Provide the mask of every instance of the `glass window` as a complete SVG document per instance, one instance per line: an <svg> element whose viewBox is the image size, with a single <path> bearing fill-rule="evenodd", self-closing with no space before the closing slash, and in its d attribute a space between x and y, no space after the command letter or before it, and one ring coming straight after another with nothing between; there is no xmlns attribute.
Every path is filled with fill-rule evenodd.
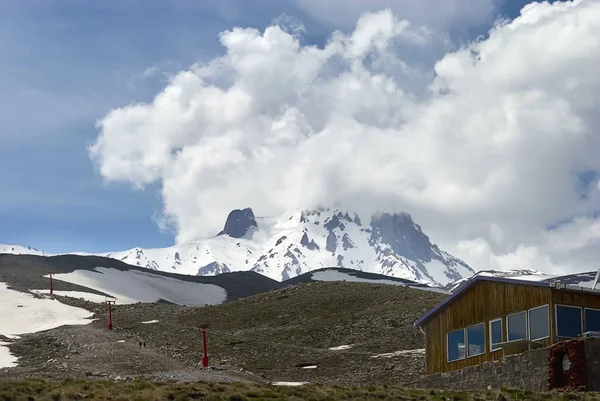
<svg viewBox="0 0 600 401"><path fill-rule="evenodd" d="M581 308L579 307L566 306L562 305L556 305L556 314L557 336L565 338L574 338L579 336L582 331L582 323Z"/></svg>
<svg viewBox="0 0 600 401"><path fill-rule="evenodd" d="M586 308L584 311L585 315L585 331L600 331L600 310L594 309L590 309Z"/></svg>
<svg viewBox="0 0 600 401"><path fill-rule="evenodd" d="M491 351L499 350L501 348L494 345L502 343L502 319L498 319L490 322L490 347Z"/></svg>
<svg viewBox="0 0 600 401"><path fill-rule="evenodd" d="M529 338L533 341L543 339L549 337L549 312L548 305L543 306L529 310Z"/></svg>
<svg viewBox="0 0 600 401"><path fill-rule="evenodd" d="M514 341L528 338L527 337L527 325L526 312L522 312L508 316L507 317L507 334L508 341Z"/></svg>
<svg viewBox="0 0 600 401"><path fill-rule="evenodd" d="M486 324L482 323L477 325L471 326L467 328L467 356L469 357L484 354L485 352L485 325Z"/></svg>
<svg viewBox="0 0 600 401"><path fill-rule="evenodd" d="M465 357L465 330L461 329L448 333L447 338L448 358L448 362L464 359Z"/></svg>

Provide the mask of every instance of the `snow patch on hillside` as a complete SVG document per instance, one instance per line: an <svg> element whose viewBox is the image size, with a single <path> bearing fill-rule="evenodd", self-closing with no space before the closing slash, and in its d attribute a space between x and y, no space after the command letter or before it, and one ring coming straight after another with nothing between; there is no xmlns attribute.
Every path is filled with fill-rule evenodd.
<svg viewBox="0 0 600 401"><path fill-rule="evenodd" d="M7 346L9 343L0 342L0 368L5 368L14 367L18 365L17 360L18 362L18 358L11 354Z"/></svg>
<svg viewBox="0 0 600 401"><path fill-rule="evenodd" d="M93 271L87 270L79 270L69 273L53 274L55 279L87 287L110 295L117 298L117 303L126 304L141 302L156 302L160 299L180 305L195 306L215 305L225 302L227 295L225 289L216 285L191 282L161 276L136 270L129 270L123 271L111 268L97 267Z"/></svg>
<svg viewBox="0 0 600 401"><path fill-rule="evenodd" d="M7 284L0 282L0 334L8 338L18 338L18 335L42 331L65 325L83 325L91 323L92 313L83 309L63 304L56 300L45 298L37 298L31 294L21 292L9 289ZM0 345L0 368L15 366L16 358L10 354L4 343Z"/></svg>
<svg viewBox="0 0 600 401"><path fill-rule="evenodd" d="M350 349L354 346L352 345L339 345L341 346L337 346L329 348L329 350L334 351L338 351Z"/></svg>
<svg viewBox="0 0 600 401"><path fill-rule="evenodd" d="M402 350L389 353L380 354L371 356L371 358L392 358L397 356L414 355L424 355L425 353L425 349L411 349L407 350Z"/></svg>

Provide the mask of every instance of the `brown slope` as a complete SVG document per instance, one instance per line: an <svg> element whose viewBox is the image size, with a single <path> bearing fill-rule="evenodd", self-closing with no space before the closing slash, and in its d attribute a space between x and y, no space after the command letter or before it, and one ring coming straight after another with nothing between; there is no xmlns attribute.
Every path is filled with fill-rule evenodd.
<svg viewBox="0 0 600 401"><path fill-rule="evenodd" d="M352 384L361 383L410 383L423 373L423 354L408 354L387 358L373 358L374 355L404 350L422 349L424 345L423 334L412 325L416 319L444 298L443 294L395 286L362 283L330 282L304 284L250 297L222 305L200 308L172 308L166 314L162 306L152 305L134 307L126 305L116 312L121 325L160 348L166 353L191 365L199 363L202 357L201 326L209 325L208 339L211 364L232 369L243 369L261 375L270 380L302 380L318 383ZM327 348L352 344L351 350L331 351ZM316 364L317 369L302 369L297 365ZM144 320L159 319L157 324L140 324Z"/></svg>

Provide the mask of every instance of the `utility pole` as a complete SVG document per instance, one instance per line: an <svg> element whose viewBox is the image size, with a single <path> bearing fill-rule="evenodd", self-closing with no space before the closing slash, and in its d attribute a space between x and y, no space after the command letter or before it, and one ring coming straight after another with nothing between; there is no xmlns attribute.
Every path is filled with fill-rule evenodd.
<svg viewBox="0 0 600 401"><path fill-rule="evenodd" d="M113 329L112 318L111 302L108 302L109 320L108 326L108 330L112 330Z"/></svg>
<svg viewBox="0 0 600 401"><path fill-rule="evenodd" d="M50 273L50 294L53 294L53 286L52 277L52 273Z"/></svg>
<svg viewBox="0 0 600 401"><path fill-rule="evenodd" d="M207 352L206 330L206 327L203 327L202 329L203 343L203 349L204 353L203 355L202 364L203 368L207 368L209 362Z"/></svg>

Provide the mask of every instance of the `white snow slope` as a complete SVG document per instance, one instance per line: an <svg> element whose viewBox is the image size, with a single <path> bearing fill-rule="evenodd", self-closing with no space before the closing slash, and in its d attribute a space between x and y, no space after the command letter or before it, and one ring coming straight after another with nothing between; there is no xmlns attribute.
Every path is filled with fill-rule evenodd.
<svg viewBox="0 0 600 401"><path fill-rule="evenodd" d="M0 244L0 254L4 253L9 254L13 254L17 255L21 254L28 255L33 255L44 256L45 254L44 252L31 247L25 247L17 245L8 245Z"/></svg>
<svg viewBox="0 0 600 401"><path fill-rule="evenodd" d="M440 249L430 241L408 214L382 214L372 217L371 221L361 222L356 214L336 209L320 209L312 211L299 211L274 217L255 217L250 208L241 211L254 223L242 228L244 222L232 217L236 211L232 211L226 223L233 231L202 240L179 244L167 248L147 249L137 248L120 252L113 252L97 255L117 259L129 264L157 270L190 275L214 275L227 272L252 270L278 281L282 281L313 270L329 267L342 267L406 279L433 286L442 286L476 273L467 264ZM231 235L237 229L242 235ZM10 246L3 246L11 254Z"/></svg>
<svg viewBox="0 0 600 401"><path fill-rule="evenodd" d="M0 334L8 338L17 338L18 335L46 330L64 325L81 325L91 323L92 313L86 310L66 305L50 298L37 298L30 294L12 290L4 283L0 282ZM16 358L9 353L3 342L0 346L0 368L16 366Z"/></svg>
<svg viewBox="0 0 600 401"><path fill-rule="evenodd" d="M155 302L161 299L180 305L195 306L215 305L225 302L227 295L225 289L216 285L190 282L135 270L129 270L123 271L111 268L97 267L95 271L87 270L76 270L71 273L54 274L52 278L97 290L115 297L120 304L127 304L141 302Z"/></svg>

